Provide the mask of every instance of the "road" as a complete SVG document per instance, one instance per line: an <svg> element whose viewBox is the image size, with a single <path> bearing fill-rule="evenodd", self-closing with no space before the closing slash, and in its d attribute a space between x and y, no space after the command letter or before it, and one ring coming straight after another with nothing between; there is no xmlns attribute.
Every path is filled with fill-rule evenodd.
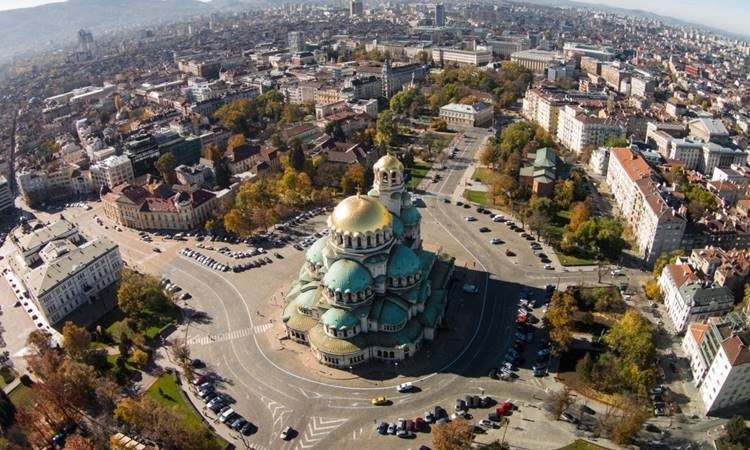
<svg viewBox="0 0 750 450"><path fill-rule="evenodd" d="M483 130L469 130L459 144L459 155L447 163L439 183L424 179L423 236L427 248L439 248L456 257L462 276L482 289L475 296L452 291L446 329L440 330L437 340L414 360L402 363L402 367L372 366L365 373L338 371L316 364L307 348L282 339L283 329L279 319L283 294L298 273L304 254L288 246L278 251L284 257L268 265L239 274L215 272L178 253L181 247L195 248L196 242L165 241L156 237L154 243L143 242L133 230L116 231L105 219L105 226L95 224L94 215L102 216L99 203L93 203L94 209L64 212L89 236L107 235L119 243L124 258L131 267L168 277L194 296L183 306L206 313L207 319L180 327L169 339L186 337L193 356L207 362L207 369L220 377L219 389L235 399L234 409L259 426L257 434L235 441L239 448L274 449L324 449L355 441L361 449L412 448L431 443L431 434L420 433L415 440L402 441L393 436L381 437L374 431L375 422L417 417L438 404L451 411L456 398L484 393L498 400L512 399L521 407L511 418L506 437L512 444L535 449L555 448L575 438L574 429L566 423L545 421L539 409L547 390L557 388L550 378L532 378L529 368L532 357L514 382L500 382L487 377L490 368L498 365L512 337L517 305L523 287L532 287L532 295L541 296L540 288L549 283L563 284L595 280L593 272L545 271L529 248L528 242L501 224L492 223L487 216L456 206L462 179L471 175L471 164L489 133ZM414 381L421 391L409 394L397 394L394 386L405 381ZM299 227L302 234L322 229L324 217L318 217ZM299 433L289 441L281 441L277 435L288 425ZM372 406L369 399L384 394L393 402L390 406ZM502 430L494 430L483 439L500 439ZM502 238L506 243L498 246L489 243L490 236ZM239 438L217 423L216 427L224 436ZM511 247L519 256L512 258L505 257L504 248ZM486 410L475 411L476 420L486 417ZM479 233L479 226L490 226L492 233ZM220 259L227 259L207 249L200 251ZM476 215L478 222L466 222L463 216ZM451 203L444 203L442 197L452 198ZM216 417L208 411L209 420Z"/></svg>

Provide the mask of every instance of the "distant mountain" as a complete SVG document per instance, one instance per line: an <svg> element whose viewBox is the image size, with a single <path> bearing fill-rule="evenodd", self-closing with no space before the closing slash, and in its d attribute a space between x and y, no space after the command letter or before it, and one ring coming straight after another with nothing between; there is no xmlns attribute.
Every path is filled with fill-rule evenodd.
<svg viewBox="0 0 750 450"><path fill-rule="evenodd" d="M61 42L73 42L80 28L91 30L96 38L96 33L119 28L152 23L208 13L216 7L196 0L69 0L62 3L55 3L29 8L4 11L0 12L0 27L2 37L0 41L0 58L5 58L11 55L47 47L59 47Z"/></svg>
<svg viewBox="0 0 750 450"><path fill-rule="evenodd" d="M583 8L639 17L658 20L670 25L687 25L711 31L717 34L740 40L748 40L750 35L735 33L698 23L688 21L669 16L665 16L651 12L638 9L631 9L613 6L597 3L592 3L580 2L572 0L510 0L508 1L520 3L528 3L554 7L574 7Z"/></svg>

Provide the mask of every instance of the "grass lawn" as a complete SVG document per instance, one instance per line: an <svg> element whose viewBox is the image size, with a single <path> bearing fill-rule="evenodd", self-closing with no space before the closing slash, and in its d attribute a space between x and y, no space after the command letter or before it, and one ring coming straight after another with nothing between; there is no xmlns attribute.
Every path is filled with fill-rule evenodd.
<svg viewBox="0 0 750 450"><path fill-rule="evenodd" d="M97 325L101 325L105 329L107 334L111 336L113 340L118 341L122 334L132 335L135 331L143 334L147 340L154 339L162 328L170 323L179 319L179 309L176 307L171 310L162 312L145 310L143 313L143 328L139 330L131 330L123 313L119 308L115 308L104 316ZM94 342L94 346L103 344Z"/></svg>
<svg viewBox="0 0 750 450"><path fill-rule="evenodd" d="M585 266L596 265L597 263L595 259L591 258L580 257L572 255L568 255L563 253L557 250L556 253L560 262L564 266Z"/></svg>
<svg viewBox="0 0 750 450"><path fill-rule="evenodd" d="M565 231L565 228L570 221L570 211L566 210L558 211L558 212L551 222L548 230L550 238L553 242L561 242ZM557 249L555 251L561 264L564 266L582 266L595 265L597 264L595 259L586 255L567 254Z"/></svg>
<svg viewBox="0 0 750 450"><path fill-rule="evenodd" d="M491 207L497 206L493 203L492 203L488 193L483 191L464 190L464 197L469 201L481 205Z"/></svg>
<svg viewBox="0 0 750 450"><path fill-rule="evenodd" d="M414 165L409 169L410 177L408 184L408 188L415 189L426 175L431 168L432 164L427 162L421 161L417 160L419 161L415 161Z"/></svg>
<svg viewBox="0 0 750 450"><path fill-rule="evenodd" d="M177 384L173 375L169 373L163 373L157 380L145 393L145 394L164 406L176 408L178 413L183 417L187 424L197 427L204 427L203 421L194 409L188 402ZM223 448L227 444L220 436L213 434L214 441Z"/></svg>
<svg viewBox="0 0 750 450"><path fill-rule="evenodd" d="M9 397L13 404L18 408L29 405L31 401L31 388L26 386L22 384L18 384L17 387L10 392Z"/></svg>
<svg viewBox="0 0 750 450"><path fill-rule="evenodd" d="M492 169L485 167L480 167L475 170L472 176L472 180L479 181L484 184L488 186L492 173L493 173Z"/></svg>
<svg viewBox="0 0 750 450"><path fill-rule="evenodd" d="M607 448L584 440L578 439L572 443L557 450L596 450L605 449Z"/></svg>

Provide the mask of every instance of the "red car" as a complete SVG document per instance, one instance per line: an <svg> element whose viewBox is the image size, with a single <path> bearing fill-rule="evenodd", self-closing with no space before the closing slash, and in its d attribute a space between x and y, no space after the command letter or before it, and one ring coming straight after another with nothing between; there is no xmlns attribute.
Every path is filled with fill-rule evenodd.
<svg viewBox="0 0 750 450"><path fill-rule="evenodd" d="M405 429L411 432L416 432L417 430L416 426L414 421L410 420L406 420L405 427Z"/></svg>
<svg viewBox="0 0 750 450"><path fill-rule="evenodd" d="M509 400L504 402L496 409L496 413L499 415L507 415L512 411L514 406L512 402Z"/></svg>
<svg viewBox="0 0 750 450"><path fill-rule="evenodd" d="M422 417L416 417L414 421L415 427L417 431L424 431L426 428L426 423Z"/></svg>

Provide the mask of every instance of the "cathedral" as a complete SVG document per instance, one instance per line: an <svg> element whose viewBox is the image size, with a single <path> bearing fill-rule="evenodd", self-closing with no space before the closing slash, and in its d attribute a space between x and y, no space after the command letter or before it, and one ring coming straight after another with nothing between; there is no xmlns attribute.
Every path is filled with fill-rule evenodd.
<svg viewBox="0 0 750 450"><path fill-rule="evenodd" d="M310 246L306 253L305 262L285 299L285 306L282 318L289 338L309 346L316 359L323 364L341 368L349 368L371 360L395 362L412 357L426 341L432 341L443 318L447 304L447 285L453 270L453 261L423 250L420 231L421 214L413 204L404 179L404 166L396 157L389 154L379 159L374 166L374 187L365 195L359 194L346 198L336 206L327 220L328 233Z"/></svg>

